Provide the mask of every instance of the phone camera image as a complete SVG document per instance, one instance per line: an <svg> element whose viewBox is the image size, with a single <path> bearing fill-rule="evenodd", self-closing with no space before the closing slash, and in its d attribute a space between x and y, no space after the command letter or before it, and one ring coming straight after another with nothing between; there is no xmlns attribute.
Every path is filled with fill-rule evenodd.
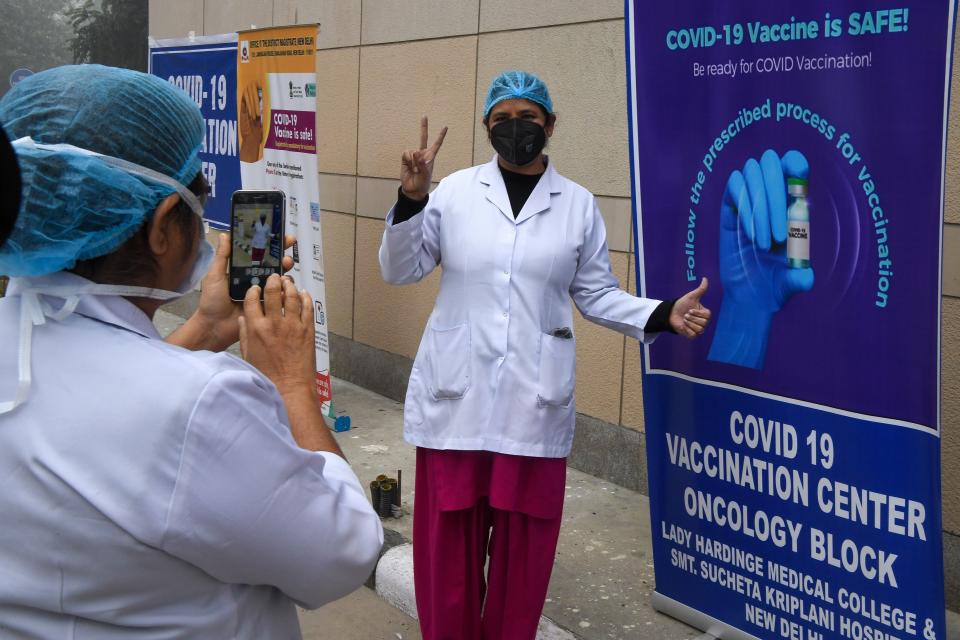
<svg viewBox="0 0 960 640"><path fill-rule="evenodd" d="M237 204L235 208L232 251L234 267L241 267L259 271L263 268L276 268L280 266L281 253L278 249L279 242L274 242L282 233L276 227L275 220L279 222L278 208L268 203L256 203L252 204ZM252 276L254 271L249 272Z"/></svg>
<svg viewBox="0 0 960 640"><path fill-rule="evenodd" d="M264 284L271 274L281 272L283 249L284 217L283 196L282 192L235 192L232 206L231 237L232 247L230 264L231 294L232 299L242 299L249 287Z"/></svg>

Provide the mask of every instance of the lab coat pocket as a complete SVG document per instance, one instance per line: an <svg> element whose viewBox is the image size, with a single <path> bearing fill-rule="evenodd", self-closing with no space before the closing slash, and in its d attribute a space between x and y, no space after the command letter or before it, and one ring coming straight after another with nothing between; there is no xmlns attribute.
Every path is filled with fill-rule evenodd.
<svg viewBox="0 0 960 640"><path fill-rule="evenodd" d="M429 338L432 374L431 379L431 393L435 399L458 399L463 397L469 388L470 384L471 341L469 323L446 329L429 328Z"/></svg>
<svg viewBox="0 0 960 640"><path fill-rule="evenodd" d="M539 365L538 404L542 407L549 406L568 407L573 399L575 375L575 359L576 355L574 339L557 337L549 334L542 334Z"/></svg>

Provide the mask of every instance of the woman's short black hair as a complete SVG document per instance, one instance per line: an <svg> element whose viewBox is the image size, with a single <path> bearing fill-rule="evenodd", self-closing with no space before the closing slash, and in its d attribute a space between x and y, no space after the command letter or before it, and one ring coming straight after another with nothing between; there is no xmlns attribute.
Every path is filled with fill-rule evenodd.
<svg viewBox="0 0 960 640"><path fill-rule="evenodd" d="M0 127L0 245L2 245L12 233L19 211L21 200L21 191L22 187L19 167L15 153L2 127Z"/></svg>

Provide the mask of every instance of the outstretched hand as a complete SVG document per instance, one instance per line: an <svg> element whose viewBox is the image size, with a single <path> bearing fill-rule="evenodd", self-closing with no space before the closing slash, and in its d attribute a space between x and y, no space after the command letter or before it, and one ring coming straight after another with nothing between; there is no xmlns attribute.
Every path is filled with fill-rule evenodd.
<svg viewBox="0 0 960 640"><path fill-rule="evenodd" d="M418 149L412 149L403 152L401 166L401 188L406 196L415 200L422 200L428 196L431 185L433 168L435 159L444 141L448 128L444 127L433 144L429 146L428 118L424 115L421 120L420 145Z"/></svg>
<svg viewBox="0 0 960 640"><path fill-rule="evenodd" d="M669 323L676 333L690 339L700 336L705 330L711 316L711 311L700 303L708 288L708 278L703 278L699 286L682 297L675 302L669 318Z"/></svg>

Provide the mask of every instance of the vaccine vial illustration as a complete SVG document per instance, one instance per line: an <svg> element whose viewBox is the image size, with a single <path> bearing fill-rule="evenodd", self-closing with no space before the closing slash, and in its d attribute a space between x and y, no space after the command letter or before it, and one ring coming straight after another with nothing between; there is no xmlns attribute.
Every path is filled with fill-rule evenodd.
<svg viewBox="0 0 960 640"><path fill-rule="evenodd" d="M807 198L808 190L808 181L800 178L788 178L788 191L789 203L787 213L788 236L787 241L787 255L788 263L791 268L810 268L810 224L809 207Z"/></svg>

